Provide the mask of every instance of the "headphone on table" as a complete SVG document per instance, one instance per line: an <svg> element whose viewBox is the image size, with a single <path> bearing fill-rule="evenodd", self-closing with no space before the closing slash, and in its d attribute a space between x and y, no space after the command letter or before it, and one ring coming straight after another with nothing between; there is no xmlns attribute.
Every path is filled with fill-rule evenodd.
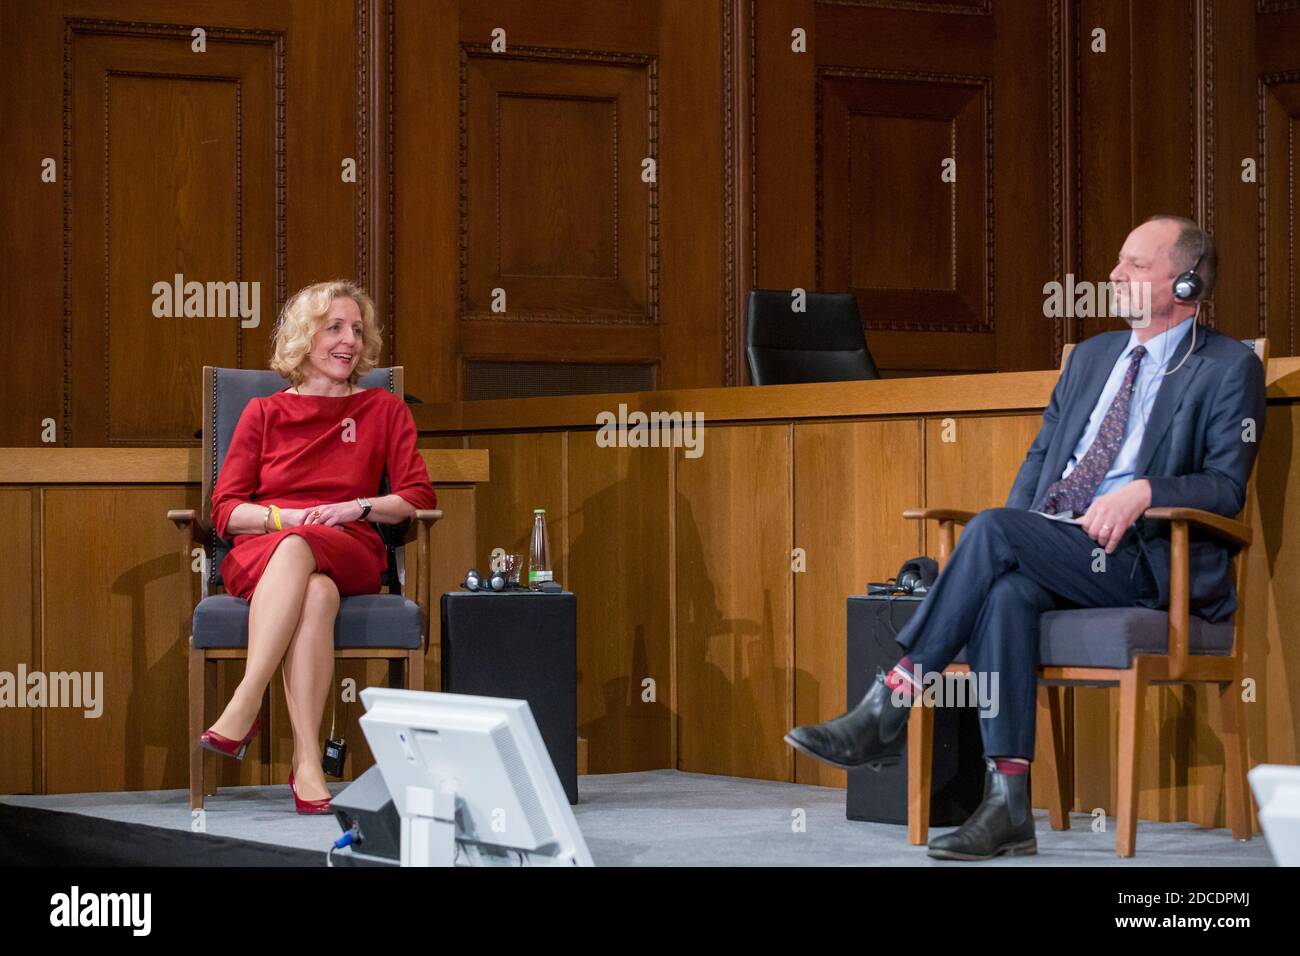
<svg viewBox="0 0 1300 956"><path fill-rule="evenodd" d="M896 577L885 583L868 583L867 591L868 595L875 594L893 595L902 594L925 595L935 582L938 575L938 566L935 560L927 556L919 556L904 563Z"/></svg>
<svg viewBox="0 0 1300 956"><path fill-rule="evenodd" d="M486 580L481 577L477 569L472 568L467 571L466 579L460 587L473 592L501 592L507 589L508 582L504 573L500 571L493 571Z"/></svg>

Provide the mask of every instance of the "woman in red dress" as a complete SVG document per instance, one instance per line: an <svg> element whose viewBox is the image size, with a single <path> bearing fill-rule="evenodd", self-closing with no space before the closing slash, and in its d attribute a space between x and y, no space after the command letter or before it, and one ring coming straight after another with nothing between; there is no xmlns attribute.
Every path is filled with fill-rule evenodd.
<svg viewBox="0 0 1300 956"><path fill-rule="evenodd" d="M299 812L329 812L329 794L322 769L319 729L333 679L335 615L342 595L379 593L387 562L385 546L370 522L396 524L436 505L436 496L417 448L414 420L402 397L380 388L357 389L356 380L375 368L382 342L368 294L347 281L310 285L288 300L275 331L272 367L289 381L287 389L249 402L237 424L211 499L214 532L234 545L220 566L227 593L250 600L248 654L244 676L220 718L200 739L206 748L237 757L259 729L258 713L265 689L281 661L295 748L290 782ZM392 493L372 499L386 467Z"/></svg>

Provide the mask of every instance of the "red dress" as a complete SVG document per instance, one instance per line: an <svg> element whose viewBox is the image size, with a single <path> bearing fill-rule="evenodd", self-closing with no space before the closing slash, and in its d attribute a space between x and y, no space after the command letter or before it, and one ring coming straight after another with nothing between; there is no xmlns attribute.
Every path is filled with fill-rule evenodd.
<svg viewBox="0 0 1300 956"><path fill-rule="evenodd" d="M417 446L414 420L404 400L383 388L370 388L345 396L311 396L282 391L266 397L251 399L239 419L212 495L213 530L224 539L231 512L242 502L298 508L377 497L382 473L387 469L390 490L418 509L436 508L436 496ZM303 525L269 533L237 534L220 568L227 593L249 600L276 546L289 534L301 535L312 549L318 572L330 575L341 595L380 593L388 559L381 537L367 520L337 525Z"/></svg>

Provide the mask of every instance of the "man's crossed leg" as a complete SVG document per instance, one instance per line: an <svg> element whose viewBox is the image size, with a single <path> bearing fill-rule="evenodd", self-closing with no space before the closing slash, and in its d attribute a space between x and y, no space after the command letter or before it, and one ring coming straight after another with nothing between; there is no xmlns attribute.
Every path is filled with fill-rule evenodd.
<svg viewBox="0 0 1300 956"><path fill-rule="evenodd" d="M981 860L1005 852L1034 852L1033 818L1028 806L1028 763L1034 754L1039 615L1057 607L1133 606L1156 592L1137 534L1131 528L1110 555L1080 527L1020 509L992 508L978 513L966 526L948 562L917 611L897 636L905 656L889 675L879 675L860 704L846 714L825 723L794 728L785 739L805 754L839 767L882 766L899 760L915 674L940 673L963 648L978 686L997 688L997 698L981 721L988 773L983 803L961 828L930 841L930 855Z"/></svg>

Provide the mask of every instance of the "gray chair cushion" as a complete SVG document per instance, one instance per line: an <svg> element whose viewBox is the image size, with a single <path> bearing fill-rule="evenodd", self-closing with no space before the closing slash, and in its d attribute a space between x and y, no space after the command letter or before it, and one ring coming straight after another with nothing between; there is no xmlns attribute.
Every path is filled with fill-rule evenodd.
<svg viewBox="0 0 1300 956"><path fill-rule="evenodd" d="M1113 607L1109 608L1079 608L1048 611L1040 617L1039 666L1072 666L1128 669L1134 655L1145 654L1163 655L1168 653L1168 615L1166 611L1140 607ZM1189 617L1190 636L1189 649L1190 653L1223 656L1232 652L1233 620L1213 624L1191 613ZM968 663L964 648L953 662Z"/></svg>
<svg viewBox="0 0 1300 956"><path fill-rule="evenodd" d="M334 637L336 649L355 648L395 648L417 649L421 647L419 605L400 594L350 595L341 599L335 622ZM247 648L249 604L245 599L220 593L203 599L195 608L192 631L194 647L203 649Z"/></svg>
<svg viewBox="0 0 1300 956"><path fill-rule="evenodd" d="M1141 607L1114 607L1110 608L1083 608L1048 611L1040 618L1039 666L1067 666L1129 668L1134 655L1148 654L1163 655L1168 653L1168 615L1167 611ZM1222 656L1231 653L1234 629L1232 620L1212 624L1192 613L1189 617L1189 653Z"/></svg>

